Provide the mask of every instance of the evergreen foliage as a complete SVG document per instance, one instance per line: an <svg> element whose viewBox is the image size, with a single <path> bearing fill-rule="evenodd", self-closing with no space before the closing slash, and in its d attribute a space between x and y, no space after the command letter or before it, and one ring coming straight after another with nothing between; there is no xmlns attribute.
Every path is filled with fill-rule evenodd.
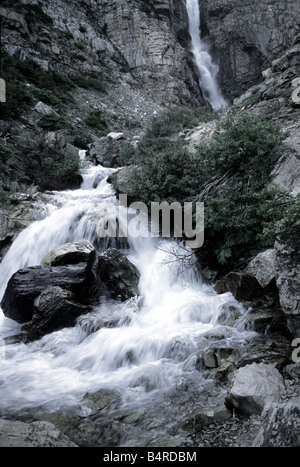
<svg viewBox="0 0 300 467"><path fill-rule="evenodd" d="M154 201L181 202L190 199L205 201L205 244L197 253L202 261L216 267L223 266L229 267L257 253L261 248L273 245L275 240L290 235L299 219L299 198L294 198L278 190L267 190L266 186L271 172L279 156L278 148L287 135L275 124L252 115L230 112L220 120L217 129L209 143L200 145L195 154L191 154L182 142L170 138L170 135L181 129L187 120L191 123L191 114L187 113L188 120L178 119L179 111L169 113L168 117L157 117L136 149L132 161L136 169L130 172L130 181L134 199L150 204Z"/></svg>

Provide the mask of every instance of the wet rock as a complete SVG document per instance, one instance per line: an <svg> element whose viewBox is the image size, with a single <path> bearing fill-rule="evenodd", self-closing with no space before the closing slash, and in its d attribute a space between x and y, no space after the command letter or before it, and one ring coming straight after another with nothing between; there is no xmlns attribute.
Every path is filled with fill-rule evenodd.
<svg viewBox="0 0 300 467"><path fill-rule="evenodd" d="M261 363L253 363L235 371L232 377L225 403L228 409L245 415L260 414L263 410L266 404L270 402L276 402L285 390L284 380L279 372L274 366Z"/></svg>
<svg viewBox="0 0 300 467"><path fill-rule="evenodd" d="M228 292L231 292L235 298L239 301L250 301L254 299L262 296L263 290L256 278L249 274L241 272L230 272L230 273L218 281L215 287L216 292L220 294Z"/></svg>
<svg viewBox="0 0 300 467"><path fill-rule="evenodd" d="M281 371L288 362L291 354L291 342L289 338L285 338L277 334L269 337L264 334L252 338L236 355L235 365L239 368L255 363L261 363L273 365L277 369Z"/></svg>
<svg viewBox="0 0 300 467"><path fill-rule="evenodd" d="M138 293L139 273L137 269L127 258L121 251L113 248L110 248L100 255L98 260L99 264L99 276L102 282L104 282L114 298L119 298L122 300L126 300L139 294Z"/></svg>
<svg viewBox="0 0 300 467"><path fill-rule="evenodd" d="M56 429L56 427L51 423L43 421L39 421L30 423L0 419L0 447L77 447L69 438Z"/></svg>
<svg viewBox="0 0 300 467"><path fill-rule="evenodd" d="M82 401L85 406L92 410L93 413L100 411L109 406L113 403L114 405L119 404L120 400L120 394L116 391L109 389L101 389L93 393L86 393L83 398Z"/></svg>
<svg viewBox="0 0 300 467"><path fill-rule="evenodd" d="M22 331L26 331L26 341L32 341L40 338L44 335L61 329L67 327L75 326L77 318L82 315L92 311L92 307L80 304L73 293L56 286L49 287L36 298L34 302L34 311L32 320L22 327Z"/></svg>
<svg viewBox="0 0 300 467"><path fill-rule="evenodd" d="M93 301L97 287L95 276L85 263L80 263L75 265L49 267L45 266L35 266L22 269L16 272L9 281L1 304L5 316L21 323L29 322L33 316L35 299L49 286L59 286L74 293L79 301L85 304L89 304Z"/></svg>
<svg viewBox="0 0 300 467"><path fill-rule="evenodd" d="M291 401L282 404L276 403L271 403L266 406L262 414L262 426L252 445L254 447L300 447L300 397L289 400Z"/></svg>
<svg viewBox="0 0 300 467"><path fill-rule="evenodd" d="M56 248L49 252L43 259L41 264L44 266L58 266L62 265L71 264L86 263L88 266L92 266L96 258L96 253L94 248L92 244L87 240L83 240L78 242L67 243Z"/></svg>
<svg viewBox="0 0 300 467"><path fill-rule="evenodd" d="M254 309L248 312L246 318L246 328L253 330L256 332L268 335L269 334L277 333L288 336L289 334L286 317L281 309L276 308L267 310L261 309Z"/></svg>

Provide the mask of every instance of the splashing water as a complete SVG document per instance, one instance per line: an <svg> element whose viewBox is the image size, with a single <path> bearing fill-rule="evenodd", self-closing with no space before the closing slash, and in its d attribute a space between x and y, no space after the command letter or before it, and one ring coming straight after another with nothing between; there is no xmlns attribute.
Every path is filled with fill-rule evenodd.
<svg viewBox="0 0 300 467"><path fill-rule="evenodd" d="M178 259L184 250L181 245L171 240L153 239L149 238L129 238L130 248L125 252L141 273L139 287L142 299L134 298L123 303L105 299L91 313L80 318L75 327L62 329L29 344L15 343L6 346L5 358L1 360L0 389L0 410L20 411L41 406L50 411L57 411L80 404L85 393L97 391L100 387L117 390L122 396L122 404L143 407L156 403L159 398L167 397L185 378L190 377L195 381L201 376L195 369L196 357L206 344L205 334L219 327L219 316L234 306L243 314L243 309L230 294L217 295L212 287L204 284L198 272L191 267L183 269ZM0 266L1 299L10 276L20 268L39 264L44 256L53 248L66 242L80 240L85 238L97 244L97 223L108 200L113 203L116 197L106 179L113 170L90 166L85 170L82 188L74 191L54 192L49 196L47 214L44 219L34 222L17 236ZM0 309L0 338L16 334L18 330L18 324L4 317ZM238 339L243 339L243 332L233 329L230 335ZM108 326L103 327L103 323L115 323Z"/></svg>
<svg viewBox="0 0 300 467"><path fill-rule="evenodd" d="M189 22L189 28L192 44L192 50L199 75L199 83L205 98L215 110L228 108L228 104L222 95L217 82L217 77L219 69L217 65L213 63L212 59L207 46L201 39L200 28L200 17L199 0L186 0L186 5Z"/></svg>

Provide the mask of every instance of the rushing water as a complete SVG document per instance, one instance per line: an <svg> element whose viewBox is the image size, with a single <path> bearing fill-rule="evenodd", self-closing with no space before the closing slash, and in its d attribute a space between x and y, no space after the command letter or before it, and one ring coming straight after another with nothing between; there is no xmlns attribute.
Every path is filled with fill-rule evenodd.
<svg viewBox="0 0 300 467"><path fill-rule="evenodd" d="M174 241L149 238L129 238L130 247L125 252L140 272L140 293L142 300L136 298L123 303L111 300L102 301L91 313L80 318L75 328L68 328L52 333L33 343L13 343L5 345L5 357L0 355L1 366L0 381L0 411L20 411L42 406L49 411L57 411L79 404L84 394L103 388L116 390L122 394L122 404L137 409L157 405L159 400L168 405L168 398L177 393L178 387L188 380L197 386L197 391L201 394L201 372L195 370L197 357L207 342L205 335L220 328L219 319L234 306L243 315L243 309L230 294L217 295L212 287L204 284L198 272L191 267L183 268L179 258L184 251L182 246ZM49 250L66 242L87 238L101 250L107 246L97 242L97 223L108 202L113 203L117 199L106 179L113 169L90 166L84 171L84 181L80 190L49 193L47 200L44 219L34 222L17 236L0 266L1 299L10 276L19 269L28 266L38 265ZM16 334L20 326L4 316L0 309L0 338ZM229 337L243 341L245 333L231 328ZM100 327L101 322L115 322L114 327ZM170 406L168 418L173 414L174 407ZM192 404L192 394L186 396Z"/></svg>
<svg viewBox="0 0 300 467"><path fill-rule="evenodd" d="M219 69L217 65L213 63L208 47L201 39L200 24L200 17L199 0L186 0L186 5L189 21L189 28L192 44L192 50L199 75L199 83L205 98L215 110L226 108L228 105L222 95L217 82L217 77Z"/></svg>

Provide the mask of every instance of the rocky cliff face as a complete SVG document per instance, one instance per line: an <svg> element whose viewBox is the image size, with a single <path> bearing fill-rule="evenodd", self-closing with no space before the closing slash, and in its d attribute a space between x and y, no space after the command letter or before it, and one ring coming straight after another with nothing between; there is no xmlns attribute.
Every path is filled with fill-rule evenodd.
<svg viewBox="0 0 300 467"><path fill-rule="evenodd" d="M221 85L228 97L235 98L260 79L262 66L266 65L270 59L283 51L292 40L299 28L299 3L295 0L276 1L272 0L200 0L203 38L211 44L212 52L220 67L220 79Z"/></svg>
<svg viewBox="0 0 300 467"><path fill-rule="evenodd" d="M144 100L153 101L157 104L196 104L203 103L191 56L187 51L189 42L187 22L184 5L180 0L147 2L140 0L129 1L121 0L76 0L72 2L56 0L45 2L15 1L3 2L1 7L2 27L2 45L10 55L14 55L22 59L31 58L41 65L46 70L55 69L68 74L78 74L92 76L102 81L106 88L112 90L112 95L118 88L125 95L127 89L133 89L142 95ZM141 112L131 102L131 112L143 113L145 106Z"/></svg>

